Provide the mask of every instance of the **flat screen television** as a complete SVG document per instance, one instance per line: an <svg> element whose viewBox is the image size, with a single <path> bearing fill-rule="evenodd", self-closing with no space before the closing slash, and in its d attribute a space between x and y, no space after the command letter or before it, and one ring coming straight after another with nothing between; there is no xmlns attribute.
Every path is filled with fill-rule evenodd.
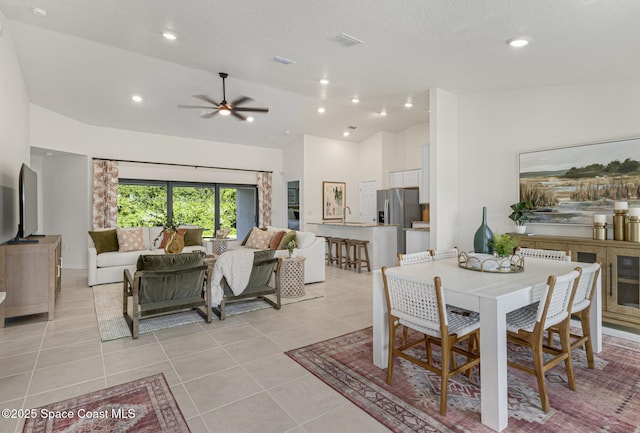
<svg viewBox="0 0 640 433"><path fill-rule="evenodd" d="M18 232L15 239L10 243L37 242L37 239L25 239L38 231L38 208L37 185L37 173L23 163L19 175L19 221Z"/></svg>

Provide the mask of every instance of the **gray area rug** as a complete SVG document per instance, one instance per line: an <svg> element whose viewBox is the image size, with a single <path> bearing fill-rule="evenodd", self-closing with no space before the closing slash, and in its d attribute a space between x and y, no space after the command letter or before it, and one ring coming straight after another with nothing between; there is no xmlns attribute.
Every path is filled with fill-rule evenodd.
<svg viewBox="0 0 640 433"><path fill-rule="evenodd" d="M131 332L122 313L122 283L93 286L94 305L100 334L102 342L123 338L131 338ZM141 320L139 324L139 333L142 334L183 325L205 321L196 311L188 311ZM239 314L273 307L261 300L228 305L226 309L226 317ZM306 288L306 295L295 298L281 298L282 305L290 304L322 297L322 295ZM129 313L131 316L131 300L129 306ZM213 320L218 320L214 313Z"/></svg>

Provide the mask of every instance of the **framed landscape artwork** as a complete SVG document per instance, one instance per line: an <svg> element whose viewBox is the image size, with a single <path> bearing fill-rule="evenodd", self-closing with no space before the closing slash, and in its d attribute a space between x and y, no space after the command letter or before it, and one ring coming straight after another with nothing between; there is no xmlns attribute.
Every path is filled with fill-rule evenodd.
<svg viewBox="0 0 640 433"><path fill-rule="evenodd" d="M520 153L519 158L519 173L520 201L531 201L534 205L532 223L564 224L593 224L593 214L613 215L614 201L627 201L630 206L640 206L640 138L620 140L540 151Z"/></svg>
<svg viewBox="0 0 640 433"><path fill-rule="evenodd" d="M335 182L323 181L323 193L322 197L323 203L323 220L327 220L342 219L343 215L343 208L346 201L346 182Z"/></svg>

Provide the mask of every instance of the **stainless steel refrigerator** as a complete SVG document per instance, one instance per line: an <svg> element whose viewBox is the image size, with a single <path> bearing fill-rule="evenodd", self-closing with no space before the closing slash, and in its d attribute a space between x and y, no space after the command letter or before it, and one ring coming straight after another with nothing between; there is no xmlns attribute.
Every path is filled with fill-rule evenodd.
<svg viewBox="0 0 640 433"><path fill-rule="evenodd" d="M379 223L390 224L397 224L397 253L406 253L405 236L404 228L411 228L413 221L419 221L422 219L421 212L421 208L419 204L419 193L418 189L411 189L395 188L386 190L377 190L377 207L379 219Z"/></svg>

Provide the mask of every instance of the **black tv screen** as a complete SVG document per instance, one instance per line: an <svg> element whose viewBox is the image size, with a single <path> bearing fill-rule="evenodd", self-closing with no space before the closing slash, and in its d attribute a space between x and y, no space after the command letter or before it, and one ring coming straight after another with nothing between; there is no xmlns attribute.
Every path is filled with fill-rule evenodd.
<svg viewBox="0 0 640 433"><path fill-rule="evenodd" d="M19 179L19 204L20 216L18 238L25 238L37 232L38 230L38 208L37 185L37 176L36 172L30 169L26 164L22 164Z"/></svg>

